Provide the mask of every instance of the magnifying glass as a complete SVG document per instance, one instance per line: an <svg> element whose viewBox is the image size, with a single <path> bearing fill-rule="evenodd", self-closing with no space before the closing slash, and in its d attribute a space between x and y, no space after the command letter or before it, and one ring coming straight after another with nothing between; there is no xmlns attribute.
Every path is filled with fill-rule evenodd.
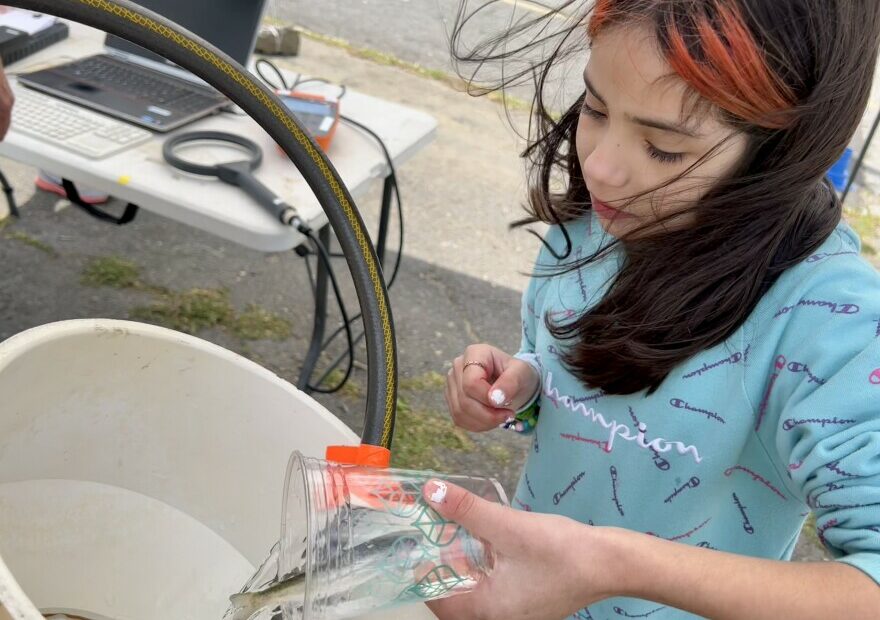
<svg viewBox="0 0 880 620"><path fill-rule="evenodd" d="M166 162L176 169L199 176L216 178L230 185L240 188L266 210L284 224L301 228L304 224L296 210L257 179L253 173L262 163L263 152L259 145L248 139L231 133L212 131L196 131L175 135L166 140L163 147L163 155Z"/></svg>

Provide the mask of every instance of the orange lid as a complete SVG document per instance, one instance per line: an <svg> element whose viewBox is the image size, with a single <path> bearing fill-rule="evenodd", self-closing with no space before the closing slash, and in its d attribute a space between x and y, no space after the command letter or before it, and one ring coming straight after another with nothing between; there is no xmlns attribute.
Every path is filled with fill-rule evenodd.
<svg viewBox="0 0 880 620"><path fill-rule="evenodd" d="M342 464L381 468L385 468L390 467L391 451L383 447L364 444L356 446L329 446L326 450L326 460Z"/></svg>

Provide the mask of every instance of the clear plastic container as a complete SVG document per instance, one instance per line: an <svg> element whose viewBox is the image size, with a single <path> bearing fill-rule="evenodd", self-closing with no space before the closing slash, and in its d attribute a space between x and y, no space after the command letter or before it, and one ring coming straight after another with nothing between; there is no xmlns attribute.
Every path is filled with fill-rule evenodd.
<svg viewBox="0 0 880 620"><path fill-rule="evenodd" d="M303 598L286 601L282 608L285 620L334 620L354 617L372 611L441 598L472 590L494 567L494 554L491 548L456 524L443 519L422 497L422 488L431 478L449 481L489 500L507 505L507 499L501 485L494 479L437 474L433 472L370 468L338 464L309 458L294 452L288 467L277 575L279 579L305 578Z"/></svg>

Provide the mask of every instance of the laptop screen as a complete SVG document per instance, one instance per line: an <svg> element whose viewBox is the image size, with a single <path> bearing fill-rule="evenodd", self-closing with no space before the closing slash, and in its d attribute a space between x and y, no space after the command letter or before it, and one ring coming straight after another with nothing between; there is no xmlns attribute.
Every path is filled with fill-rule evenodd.
<svg viewBox="0 0 880 620"><path fill-rule="evenodd" d="M245 66L253 48L266 0L135 0L136 4L153 11L175 22L216 46L241 64ZM116 50L141 56L159 62L174 66L171 62L154 53L114 35L107 34L106 46Z"/></svg>

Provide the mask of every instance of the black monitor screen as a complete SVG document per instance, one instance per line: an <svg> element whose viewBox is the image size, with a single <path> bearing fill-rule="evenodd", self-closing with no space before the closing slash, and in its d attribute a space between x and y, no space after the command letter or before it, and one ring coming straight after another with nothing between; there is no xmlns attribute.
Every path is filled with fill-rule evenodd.
<svg viewBox="0 0 880 620"><path fill-rule="evenodd" d="M244 66L252 50L266 0L135 0L136 4L153 11L175 22L216 46ZM162 62L168 62L158 55L114 35L107 35L107 45L115 49L136 54Z"/></svg>

